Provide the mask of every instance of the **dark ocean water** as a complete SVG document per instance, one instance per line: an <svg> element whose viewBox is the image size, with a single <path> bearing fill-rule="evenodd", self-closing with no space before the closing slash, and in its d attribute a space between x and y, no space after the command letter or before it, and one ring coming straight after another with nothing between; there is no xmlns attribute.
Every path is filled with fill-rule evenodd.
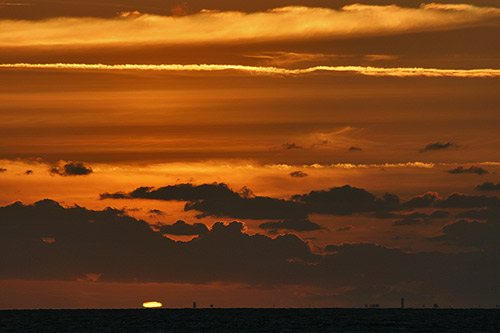
<svg viewBox="0 0 500 333"><path fill-rule="evenodd" d="M160 309L130 309L128 310L14 310L0 311L0 332L6 332L500 332L500 309L329 309Z"/></svg>

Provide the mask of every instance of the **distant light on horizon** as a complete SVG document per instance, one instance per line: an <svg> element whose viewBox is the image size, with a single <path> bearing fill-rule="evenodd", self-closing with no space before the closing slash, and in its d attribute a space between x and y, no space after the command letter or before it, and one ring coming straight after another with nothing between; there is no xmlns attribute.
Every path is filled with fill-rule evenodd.
<svg viewBox="0 0 500 333"><path fill-rule="evenodd" d="M162 303L155 301L148 301L150 302L145 302L141 305L145 308L158 308L162 307Z"/></svg>

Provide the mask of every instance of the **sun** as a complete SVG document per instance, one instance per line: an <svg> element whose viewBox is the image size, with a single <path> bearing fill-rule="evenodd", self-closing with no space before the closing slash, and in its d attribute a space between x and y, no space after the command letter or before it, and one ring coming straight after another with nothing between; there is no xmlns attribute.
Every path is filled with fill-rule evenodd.
<svg viewBox="0 0 500 333"><path fill-rule="evenodd" d="M147 301L149 302L145 302L141 305L145 308L160 308L162 307L162 303L155 301Z"/></svg>

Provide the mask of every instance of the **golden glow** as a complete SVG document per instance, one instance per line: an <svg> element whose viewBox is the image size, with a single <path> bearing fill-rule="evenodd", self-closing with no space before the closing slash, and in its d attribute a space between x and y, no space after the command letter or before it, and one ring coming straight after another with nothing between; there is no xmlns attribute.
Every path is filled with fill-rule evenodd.
<svg viewBox="0 0 500 333"><path fill-rule="evenodd" d="M453 29L458 27L479 25L489 20L500 17L500 8L478 7L471 5L449 5L433 4L423 5L419 8L406 8L395 5L385 6L373 6L358 4L353 4L337 10L333 9L292 6L274 9L264 12L248 13L233 11L220 12L214 11L202 11L196 14L179 17L142 14L138 12L122 13L117 17L112 19L94 18L56 18L39 21L24 21L4 20L0 21L0 46L53 45L79 45L125 43L131 44L140 43L172 44L207 43L235 42L245 40L257 40L262 41L292 39L308 39L312 37L338 38L343 36L386 35L412 32Z"/></svg>
<svg viewBox="0 0 500 333"><path fill-rule="evenodd" d="M141 305L145 308L160 308L162 307L162 303L155 301L148 301L150 302L145 302Z"/></svg>
<svg viewBox="0 0 500 333"><path fill-rule="evenodd" d="M364 66L317 66L301 69L289 69L276 67L260 66L233 65L229 64L190 64L186 65L176 64L164 64L160 65L144 64L121 64L115 65L93 64L60 63L46 64L14 63L12 64L0 64L0 68L50 69L93 70L138 70L161 71L193 71L197 72L206 71L220 71L231 70L245 72L252 74L275 75L299 75L308 74L316 72L349 72L369 76L415 77L419 76L432 77L455 77L470 78L493 77L500 77L500 69L447 69L412 67L399 67L391 68Z"/></svg>

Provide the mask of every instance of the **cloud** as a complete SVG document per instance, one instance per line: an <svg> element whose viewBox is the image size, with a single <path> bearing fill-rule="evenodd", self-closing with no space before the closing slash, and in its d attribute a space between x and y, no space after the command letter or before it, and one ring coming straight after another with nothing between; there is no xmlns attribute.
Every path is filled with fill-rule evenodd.
<svg viewBox="0 0 500 333"><path fill-rule="evenodd" d="M444 143L438 142L434 143L432 143L427 145L424 149L420 150L423 152L430 151L434 151L447 149L451 147L455 146L455 144L451 142Z"/></svg>
<svg viewBox="0 0 500 333"><path fill-rule="evenodd" d="M400 67L394 68L355 66L317 66L300 69L292 69L273 67L226 64L164 64L160 65L150 64L118 64L114 65L96 64L60 63L45 64L23 63L2 63L0 68L45 69L93 70L116 71L150 71L197 72L226 71L231 70L250 74L271 75L304 75L317 72L324 73L338 73L348 72L362 75L382 77L386 76L391 77L448 77L471 78L483 78L500 77L500 69L450 69L428 68L410 68ZM436 150L445 149L455 144L449 142L444 144L438 142L427 146L422 151ZM295 145L295 144L283 144L284 150L289 145Z"/></svg>
<svg viewBox="0 0 500 333"><path fill-rule="evenodd" d="M8 170L4 168L0 168L0 173L3 173L7 171Z"/></svg>
<svg viewBox="0 0 500 333"><path fill-rule="evenodd" d="M462 166L459 166L455 168L447 171L448 173L453 174L473 174L482 175L490 173L485 169L480 167L472 166L468 168L467 169Z"/></svg>
<svg viewBox="0 0 500 333"><path fill-rule="evenodd" d="M330 188L329 190L313 191L307 194L299 195L295 195L291 198L295 201L306 204L309 212L314 213L337 215L348 215L356 213L399 209L399 198L392 194L387 193L381 198L377 198L372 194L365 190L345 185L346 186Z"/></svg>
<svg viewBox="0 0 500 333"><path fill-rule="evenodd" d="M364 150L358 147L353 146L348 149L349 152L361 151Z"/></svg>
<svg viewBox="0 0 500 333"><path fill-rule="evenodd" d="M280 226L291 226L293 222L306 221L310 214L321 214L339 216L358 214L363 214L382 219L399 219L393 224L397 226L422 223L429 224L433 220L446 218L450 216L450 212L441 209L465 209L493 207L500 207L500 199L496 197L489 197L482 195L471 195L459 193L453 193L447 197L439 197L438 193L428 192L401 203L398 196L390 193L377 197L364 189L348 186L334 187L327 190L318 190L303 194L292 195L290 199L281 199L263 196L256 196L251 190L244 188L237 193L223 183L201 185L185 184L172 185L159 188L145 187L140 187L130 193L122 192L101 194L101 199L143 199L173 201L185 201L184 211L189 211L193 210L198 212L196 218L213 217L226 217L238 219L273 220L279 220L283 222L270 222L263 226L272 226L276 230ZM431 208L440 208L429 213L416 211L407 213L408 210ZM291 228L288 230L300 230Z"/></svg>
<svg viewBox="0 0 500 333"><path fill-rule="evenodd" d="M93 171L90 167L80 162L66 162L68 163L63 162L63 163L50 169L50 173L55 174L57 174L63 176L82 176L91 174Z"/></svg>
<svg viewBox="0 0 500 333"><path fill-rule="evenodd" d="M348 58L349 56L344 55L312 53L305 53L283 52L264 52L264 53L252 55L245 55L245 57L252 58L261 59L265 64L275 66L287 66L295 64L304 62L319 61L325 61L336 60L344 58Z"/></svg>
<svg viewBox="0 0 500 333"><path fill-rule="evenodd" d="M441 219L445 218L450 217L451 214L447 211L440 210L436 210L429 214L421 212L403 213L383 211L378 211L371 215L374 217L381 219L401 219L392 225L402 225L417 224L417 222L411 220L418 220L418 223L422 222L428 223L433 220L437 219ZM404 209L409 208L403 204L401 208Z"/></svg>
<svg viewBox="0 0 500 333"><path fill-rule="evenodd" d="M259 228L266 230L289 230L301 232L306 231L314 231L323 229L321 226L306 219L304 220L299 220L296 219L292 220L287 220L276 222L268 222L260 224Z"/></svg>
<svg viewBox="0 0 500 333"><path fill-rule="evenodd" d="M465 212L461 212L456 216L459 218L475 220L494 221L500 221L500 207L489 207L487 208L478 209L463 211Z"/></svg>
<svg viewBox="0 0 500 333"><path fill-rule="evenodd" d="M338 228L334 231L341 232L349 231L354 227L350 226L346 226L344 227Z"/></svg>
<svg viewBox="0 0 500 333"><path fill-rule="evenodd" d="M448 198L444 199L440 199L435 202L434 206L442 208L456 208L467 209L471 208L492 207L500 207L500 199L497 197L489 197L482 195L468 195L460 193L452 193Z"/></svg>
<svg viewBox="0 0 500 333"><path fill-rule="evenodd" d="M110 194L110 193L101 194L101 199L148 199L163 200L167 201L171 200L178 201L193 201L204 200L216 197L227 199L235 197L239 197L239 195L231 190L226 184L222 183L204 184L196 186L192 184L187 183L185 184L170 185L156 189L152 187L140 187L129 193L119 192Z"/></svg>
<svg viewBox="0 0 500 333"><path fill-rule="evenodd" d="M239 219L305 220L309 214L349 215L359 213L397 210L401 209L397 195L387 193L379 198L363 189L355 188L348 185L302 194L293 195L291 200L280 199L269 197L257 196L245 188L237 194L224 183L200 185L186 184L171 185L159 188L145 187L140 187L131 192L104 193L100 195L101 199L144 199L174 201L187 201L184 208L185 211L195 210L201 212L195 217L202 218L210 216L215 217L227 217Z"/></svg>
<svg viewBox="0 0 500 333"><path fill-rule="evenodd" d="M180 220L175 222L175 223L171 225L161 224L157 224L156 226L161 233L169 235L201 235L209 232L209 231L205 224L201 223L188 224L181 220Z"/></svg>
<svg viewBox="0 0 500 333"><path fill-rule="evenodd" d="M439 197L438 193L434 192L428 192L421 195L419 195L402 204L403 207L414 208L423 208L430 207Z"/></svg>
<svg viewBox="0 0 500 333"><path fill-rule="evenodd" d="M147 199L171 201L187 201L184 210L187 211L194 210L202 212L196 216L200 218L209 216L218 217L228 217L240 219L303 219L308 216L303 204L276 198L248 195L248 190L241 193L237 193L232 190L224 183L215 184L204 184L196 186L191 184L181 184L162 187L157 189L150 187L141 187L129 193L118 192L101 194L101 199Z"/></svg>
<svg viewBox="0 0 500 333"><path fill-rule="evenodd" d="M496 191L500 190L500 182L495 185L494 183L490 182L486 182L482 184L476 186L476 190L483 191Z"/></svg>
<svg viewBox="0 0 500 333"><path fill-rule="evenodd" d="M294 143L286 143L282 145L282 147L284 150L301 149L304 147L299 146Z"/></svg>
<svg viewBox="0 0 500 333"><path fill-rule="evenodd" d="M119 15L120 18L134 18L139 17L143 14L136 10L134 11L130 11L120 12Z"/></svg>
<svg viewBox="0 0 500 333"><path fill-rule="evenodd" d="M393 223L393 226L405 226L421 224L423 220L414 218L406 217L406 218L399 220Z"/></svg>
<svg viewBox="0 0 500 333"><path fill-rule="evenodd" d="M35 172L32 170L27 170L23 173L26 175L31 175Z"/></svg>
<svg viewBox="0 0 500 333"><path fill-rule="evenodd" d="M294 171L290 173L290 176L294 178L303 178L308 176L308 174L299 170L298 171Z"/></svg>
<svg viewBox="0 0 500 333"><path fill-rule="evenodd" d="M176 17L180 17L188 15L189 8L186 2L184 2L180 4L171 8L170 12L172 13L172 16Z"/></svg>
<svg viewBox="0 0 500 333"><path fill-rule="evenodd" d="M426 218L431 219L440 219L447 218L451 215L448 211L437 210L435 211L434 211Z"/></svg>
<svg viewBox="0 0 500 333"><path fill-rule="evenodd" d="M390 35L414 32L456 29L469 26L479 26L500 17L500 9L496 8L465 5L454 7L434 4L422 6L418 8L405 8L394 5L380 6L353 4L339 9L317 8L294 6L273 9L265 12L247 13L232 11L221 12L205 11L192 15L178 17L143 14L109 19L85 17L79 18L63 17L36 21L8 20L0 20L0 46L53 45L82 45L128 43L181 44L196 43L226 43L248 41L306 40L313 38L340 38L366 36Z"/></svg>
<svg viewBox="0 0 500 333"><path fill-rule="evenodd" d="M0 2L0 8L6 6L29 6L32 4L27 3L11 2Z"/></svg>
<svg viewBox="0 0 500 333"><path fill-rule="evenodd" d="M442 228L443 235L431 239L431 240L443 242L447 244L454 245L473 247L492 250L496 251L500 249L500 221L499 218L485 222L462 219L446 225Z"/></svg>
<svg viewBox="0 0 500 333"><path fill-rule="evenodd" d="M156 215L164 215L164 212L158 209L150 209L148 212L148 213Z"/></svg>
<svg viewBox="0 0 500 333"><path fill-rule="evenodd" d="M0 252L9 256L2 256L1 279L70 280L85 279L87 274L100 274L99 281L118 282L160 282L207 283L216 281L255 284L294 283L303 279L309 267L289 260L295 258L302 262L308 262L318 257L310 253L308 245L292 234L272 238L261 235L249 235L244 232L244 225L238 222L213 224L210 230L188 242L175 242L152 230L149 224L126 215L120 210L108 209L100 211L92 211L78 206L66 208L51 200L44 200L31 205L17 203L0 208Z"/></svg>
<svg viewBox="0 0 500 333"><path fill-rule="evenodd" d="M370 243L350 244L329 244L322 255L313 254L307 243L290 234L272 238L261 234L249 235L241 222L223 223L217 222L206 232L186 242L174 241L153 230L149 224L126 215L123 211L110 208L96 211L77 206L63 207L53 200L42 200L30 206L19 202L0 208L0 255L2 259L1 279L67 281L87 280L91 273L96 282L171 283L235 283L261 287L288 285L311 286L320 290L322 295L334 295L335 299L350 298L352 306L365 303L366 299L376 298L381 302L390 302L399 293L410 294L420 303L444 297L447 301L492 304L497 296L490 291L500 288L500 281L495 278L500 272L498 261L498 226L475 223L466 226L463 221L443 228L445 237L438 240L481 245L486 250L452 254L433 252L407 252Z"/></svg>
<svg viewBox="0 0 500 333"><path fill-rule="evenodd" d="M431 207L444 208L450 208L465 209L487 207L493 207L500 206L500 199L496 197L489 197L482 195L470 195L456 192L445 198L439 197L438 193L432 192L428 192L424 194L416 196L408 201L401 204L401 209L410 208L412 209L417 208L427 208ZM435 218L441 218L438 216L444 216L445 212L435 211Z"/></svg>

